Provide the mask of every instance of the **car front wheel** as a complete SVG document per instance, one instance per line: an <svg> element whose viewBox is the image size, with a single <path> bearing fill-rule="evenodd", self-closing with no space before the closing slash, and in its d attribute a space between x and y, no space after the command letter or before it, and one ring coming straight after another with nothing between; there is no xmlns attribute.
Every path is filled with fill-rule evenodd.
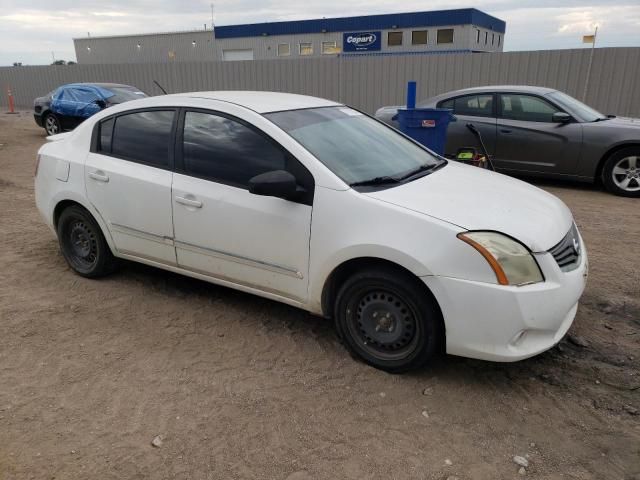
<svg viewBox="0 0 640 480"><path fill-rule="evenodd" d="M55 114L47 114L44 121L44 127L48 136L55 135L62 132L61 122Z"/></svg>
<svg viewBox="0 0 640 480"><path fill-rule="evenodd" d="M636 147L630 147L619 150L608 158L603 168L602 177L603 184L608 191L617 195L631 197L640 197L640 148Z"/></svg>
<svg viewBox="0 0 640 480"><path fill-rule="evenodd" d="M336 301L334 315L337 331L343 343L350 352L374 367L393 373L399 373L423 366L439 351L442 344L442 317L435 300L418 281L407 274L386 268L373 268L355 274L346 280L339 290Z"/></svg>
<svg viewBox="0 0 640 480"><path fill-rule="evenodd" d="M89 278L100 277L112 272L115 266L115 260L98 224L87 210L77 205L73 205L65 209L60 216L57 227L57 233L62 253L69 266L79 275Z"/></svg>

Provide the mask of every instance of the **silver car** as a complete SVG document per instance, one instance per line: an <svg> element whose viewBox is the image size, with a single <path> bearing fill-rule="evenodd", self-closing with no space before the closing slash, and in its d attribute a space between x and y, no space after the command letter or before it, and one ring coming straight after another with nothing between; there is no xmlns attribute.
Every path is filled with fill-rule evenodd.
<svg viewBox="0 0 640 480"><path fill-rule="evenodd" d="M454 156L459 149L465 147L478 147L477 140L465 125L472 123L480 131L496 169L504 173L592 182L600 181L608 191L622 196L640 197L640 119L622 118L604 115L563 92L548 88L529 86L486 86L452 91L419 103L418 107L451 108L458 120L449 125L445 155ZM399 106L380 108L375 117L397 127L393 119Z"/></svg>

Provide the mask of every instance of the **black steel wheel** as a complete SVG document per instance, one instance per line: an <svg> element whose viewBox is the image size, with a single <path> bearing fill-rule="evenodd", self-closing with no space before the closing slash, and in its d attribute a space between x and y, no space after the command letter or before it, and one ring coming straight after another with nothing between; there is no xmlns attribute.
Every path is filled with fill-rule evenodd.
<svg viewBox="0 0 640 480"><path fill-rule="evenodd" d="M335 320L337 330L346 347L354 354L376 368L395 373L402 372L422 366L438 351L442 341L442 317L435 300L419 281L402 272L384 268L376 268L356 274L345 281L338 293L335 308Z"/></svg>
<svg viewBox="0 0 640 480"><path fill-rule="evenodd" d="M48 113L44 119L44 127L48 136L54 135L62 133L62 127L60 121L56 115L52 113Z"/></svg>
<svg viewBox="0 0 640 480"><path fill-rule="evenodd" d="M78 274L90 278L102 276L111 272L115 265L115 260L99 226L88 211L76 204L65 209L60 216L57 227L57 233L62 253L70 267Z"/></svg>

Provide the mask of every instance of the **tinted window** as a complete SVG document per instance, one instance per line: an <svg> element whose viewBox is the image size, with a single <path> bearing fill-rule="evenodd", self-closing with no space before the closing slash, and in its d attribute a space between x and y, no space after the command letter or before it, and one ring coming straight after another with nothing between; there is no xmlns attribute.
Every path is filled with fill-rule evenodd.
<svg viewBox="0 0 640 480"><path fill-rule="evenodd" d="M111 153L111 145L112 135L114 123L114 118L103 121L100 125L100 136L98 148L99 151L107 153Z"/></svg>
<svg viewBox="0 0 640 480"><path fill-rule="evenodd" d="M493 115L493 94L481 94L479 95L468 95L444 101L438 105L442 108L452 108L455 114L461 115L489 117Z"/></svg>
<svg viewBox="0 0 640 480"><path fill-rule="evenodd" d="M116 118L112 144L112 154L121 157L158 167L167 167L169 163L169 158L171 142L171 134L174 115L173 111L149 111L123 115Z"/></svg>
<svg viewBox="0 0 640 480"><path fill-rule="evenodd" d="M194 112L187 112L185 116L183 151L184 168L187 174L241 186L247 186L250 179L259 174L275 170L286 169L286 153L267 138L253 129L237 121L213 114Z"/></svg>
<svg viewBox="0 0 640 480"><path fill-rule="evenodd" d="M538 122L552 122L552 118L553 114L559 111L559 110L546 101L538 97L519 94L503 94L501 97L501 117L507 119Z"/></svg>

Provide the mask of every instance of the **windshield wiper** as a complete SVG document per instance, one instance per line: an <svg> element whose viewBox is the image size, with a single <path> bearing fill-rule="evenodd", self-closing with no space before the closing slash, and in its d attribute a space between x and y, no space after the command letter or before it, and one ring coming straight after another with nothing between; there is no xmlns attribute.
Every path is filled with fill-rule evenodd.
<svg viewBox="0 0 640 480"><path fill-rule="evenodd" d="M433 169L434 169L440 165L440 163L436 164L430 165L423 165L413 170L408 172L402 176L400 177L396 177L398 181L401 181L407 179L416 175L423 172L429 171Z"/></svg>
<svg viewBox="0 0 640 480"><path fill-rule="evenodd" d="M610 120L610 118L608 117L598 117L600 118L596 118L593 122L593 123L598 122L604 121L606 120Z"/></svg>
<svg viewBox="0 0 640 480"><path fill-rule="evenodd" d="M351 187L360 186L370 186L390 184L399 182L399 180L393 177L387 176L380 176L367 180L355 182L350 184Z"/></svg>

